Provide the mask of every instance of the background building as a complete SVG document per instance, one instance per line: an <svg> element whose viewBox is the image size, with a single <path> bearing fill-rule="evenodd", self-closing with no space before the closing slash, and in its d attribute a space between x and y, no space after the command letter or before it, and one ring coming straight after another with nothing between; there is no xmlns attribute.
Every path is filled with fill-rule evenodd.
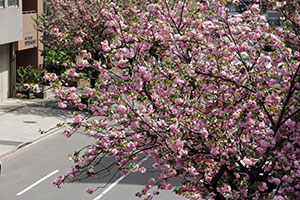
<svg viewBox="0 0 300 200"><path fill-rule="evenodd" d="M23 0L22 4L23 34L22 39L17 42L16 49L17 60L16 61L17 67L22 66L26 66L30 65L34 68L39 69L42 67L43 61L41 54L43 47L42 43L39 41L42 35L34 28L34 24L35 24L34 20L37 16L37 14L43 12L43 0Z"/></svg>
<svg viewBox="0 0 300 200"><path fill-rule="evenodd" d="M16 91L16 70L18 66L26 66L30 65L36 68L41 68L43 63L43 59L41 55L41 50L43 49L43 45L39 41L41 34L34 29L34 18L36 18L38 13L43 13L43 0L0 0L0 101L4 100L15 95Z"/></svg>
<svg viewBox="0 0 300 200"><path fill-rule="evenodd" d="M18 40L22 39L22 0L0 0L0 101L12 96L14 96L15 92L16 78L16 63L15 44Z"/></svg>

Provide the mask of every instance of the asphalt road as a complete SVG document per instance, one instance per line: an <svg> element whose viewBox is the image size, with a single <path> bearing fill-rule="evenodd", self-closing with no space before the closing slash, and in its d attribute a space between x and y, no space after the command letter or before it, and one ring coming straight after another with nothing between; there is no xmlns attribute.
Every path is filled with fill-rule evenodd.
<svg viewBox="0 0 300 200"><path fill-rule="evenodd" d="M150 171L144 174L138 173L131 173L126 176L119 175L114 178L109 185L105 186L110 178L98 179L87 179L80 182L70 183L64 184L60 190L52 185L54 179L70 170L72 163L68 158L68 154L73 152L90 143L91 139L76 133L70 139L60 134L55 134L39 142L24 148L2 159L2 173L0 177L0 200L136 200L141 199L135 196L135 193L141 190L141 189L151 176L158 176L158 172ZM176 195L169 191L165 191L153 199L159 200L184 200L184 198ZM104 187L97 190L91 195L87 194L84 190L88 187L97 187L99 186ZM141 164L146 167L151 165L151 160L147 159ZM111 158L107 158L104 162L108 162ZM175 180L174 185L178 184Z"/></svg>

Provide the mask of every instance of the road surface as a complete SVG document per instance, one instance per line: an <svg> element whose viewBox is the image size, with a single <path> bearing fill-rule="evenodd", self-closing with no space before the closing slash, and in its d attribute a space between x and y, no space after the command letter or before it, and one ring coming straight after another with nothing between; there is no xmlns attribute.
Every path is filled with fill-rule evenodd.
<svg viewBox="0 0 300 200"><path fill-rule="evenodd" d="M135 193L141 190L150 177L158 175L155 171L150 171L144 174L138 173L131 173L126 176L119 175L114 178L109 186L104 187L109 179L109 177L100 180L96 179L87 179L81 182L69 183L63 185L61 189L58 189L52 185L53 180L69 171L73 163L68 158L68 154L70 154L91 142L91 139L79 134L75 134L70 139L60 134L54 134L37 143L26 147L14 153L9 155L2 159L2 173L0 177L0 199L3 200L136 200L141 199L135 196ZM185 198L176 195L169 191L165 191L160 194L161 195L153 199L160 200L184 200ZM91 195L86 193L85 190L88 187L97 187L104 186ZM151 159L144 159L142 165L146 167L151 165ZM178 184L175 180L174 185ZM105 160L110 161L109 158Z"/></svg>

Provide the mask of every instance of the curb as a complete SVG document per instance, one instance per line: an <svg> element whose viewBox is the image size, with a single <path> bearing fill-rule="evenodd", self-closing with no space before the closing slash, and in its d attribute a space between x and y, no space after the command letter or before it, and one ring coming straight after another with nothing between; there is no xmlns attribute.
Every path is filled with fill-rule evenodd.
<svg viewBox="0 0 300 200"><path fill-rule="evenodd" d="M61 131L60 127L59 129L51 131L47 134L45 134L37 138L32 140L33 141L22 142L24 143L20 144L13 149L5 153L0 155L0 160L20 150L25 149L28 147L29 147L50 137L55 135Z"/></svg>

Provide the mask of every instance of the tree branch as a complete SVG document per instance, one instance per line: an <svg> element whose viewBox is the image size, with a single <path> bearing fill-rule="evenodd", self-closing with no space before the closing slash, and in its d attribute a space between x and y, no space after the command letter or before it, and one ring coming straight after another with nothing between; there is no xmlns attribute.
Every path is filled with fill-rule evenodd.
<svg viewBox="0 0 300 200"><path fill-rule="evenodd" d="M292 79L289 89L288 94L286 98L282 107L282 109L280 114L276 123L276 125L273 130L274 132L274 134L275 136L280 127L282 123L282 120L286 111L286 107L288 104L291 98L294 93L295 92L294 87L296 83L296 78L299 72L300 68L300 63L299 63L295 73Z"/></svg>
<svg viewBox="0 0 300 200"><path fill-rule="evenodd" d="M222 76L217 76L210 73L204 73L197 70L196 69L196 73L206 76L212 77L218 79L220 79L224 81L232 83L245 89L253 93L256 93L256 91L246 86L242 85L241 85L238 83L230 79L221 77Z"/></svg>

